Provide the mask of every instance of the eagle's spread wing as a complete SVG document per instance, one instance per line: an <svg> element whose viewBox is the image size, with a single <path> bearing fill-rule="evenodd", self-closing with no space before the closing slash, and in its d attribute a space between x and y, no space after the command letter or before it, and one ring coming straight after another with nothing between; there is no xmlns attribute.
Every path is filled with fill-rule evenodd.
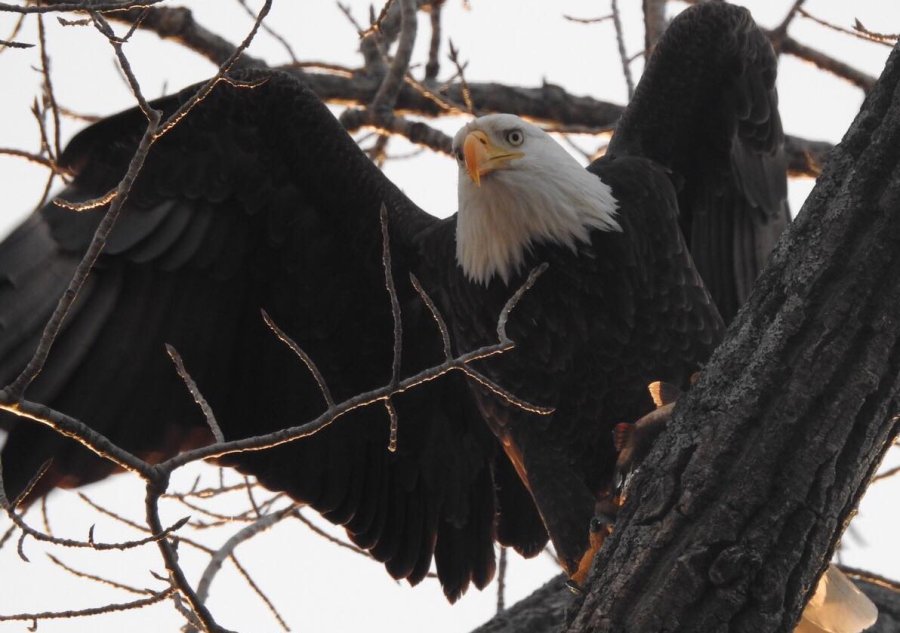
<svg viewBox="0 0 900 633"><path fill-rule="evenodd" d="M185 447L211 441L201 412L176 374L163 345L174 345L212 408L227 440L256 435L313 420L326 406L316 383L301 362L263 324L261 308L309 353L321 369L336 401L385 384L390 380L393 326L382 266L379 208L384 202L389 210L394 271L403 312L403 375L442 361L440 334L408 282L409 270L427 276L417 245L417 234L451 229L417 208L375 168L312 93L286 74L247 76L263 84L251 89L222 84L181 123L154 145L116 226L43 371L26 395L80 419L128 450L143 455L170 455ZM228 457L227 463L257 476L263 484L311 505L333 523L344 524L353 540L373 553L395 577L417 582L428 572L433 554L445 592L455 600L471 580L481 588L494 572L495 477L511 497L526 495L505 459L476 411L460 378L450 375L398 397L399 436L397 453L388 453L389 421L382 406L358 409L315 436L268 451ZM42 327L86 247L104 210L76 213L49 204L29 218L0 248L0 383L7 384L30 357ZM14 497L50 456L54 463L33 493L100 480L114 469L75 443L1 412L0 424L11 431L2 455L7 492ZM134 109L105 120L75 137L62 159L77 176L60 198L76 201L99 197L119 181L147 123ZM516 525L519 512L530 529L506 530L504 538L524 551L536 551L547 540L530 504L506 503L507 524ZM170 113L192 93L190 89L154 104Z"/></svg>
<svg viewBox="0 0 900 633"><path fill-rule="evenodd" d="M778 111L775 84L777 62L770 44L745 9L711 1L691 8L672 22L653 53L632 100L619 123L608 150L609 156L627 154L647 157L671 169L679 187L680 222L697 268L727 322L744 302L772 247L789 220L786 198L786 163L783 150L784 135Z"/></svg>

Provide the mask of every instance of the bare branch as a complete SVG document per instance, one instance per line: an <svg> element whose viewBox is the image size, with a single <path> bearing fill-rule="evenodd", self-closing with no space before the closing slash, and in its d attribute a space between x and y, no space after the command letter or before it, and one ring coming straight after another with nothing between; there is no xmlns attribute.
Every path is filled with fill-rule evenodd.
<svg viewBox="0 0 900 633"><path fill-rule="evenodd" d="M75 440L97 455L114 463L124 470L133 472L147 479L152 479L158 476L156 469L137 457L114 444L107 438L80 421L41 404L25 400L11 401L10 394L5 390L0 390L0 409L7 411L21 417L27 418L45 425L61 435Z"/></svg>
<svg viewBox="0 0 900 633"><path fill-rule="evenodd" d="M364 38L381 31L382 25L387 17L390 10L395 0L387 0L384 4L377 18L375 18L367 29L360 30L360 39Z"/></svg>
<svg viewBox="0 0 900 633"><path fill-rule="evenodd" d="M227 631L216 623L212 615L195 593L179 564L178 557L175 547L169 539L163 538L156 542L162 556L173 589L177 590L188 604L197 622L204 631L219 632ZM160 496L164 491L164 487L156 485L152 482L148 482L145 504L147 524L153 532L160 532L161 522L159 515L158 502Z"/></svg>
<svg viewBox="0 0 900 633"><path fill-rule="evenodd" d="M397 451L398 424L398 416L395 408L390 398L384 399L384 405L389 417L390 422L389 429L389 442L387 448L389 452L394 453Z"/></svg>
<svg viewBox="0 0 900 633"><path fill-rule="evenodd" d="M440 64L439 60L441 37L441 15L443 7L443 2L433 2L430 6L430 14L431 36L429 48L428 62L426 63L424 80L428 82L436 80L439 73Z"/></svg>
<svg viewBox="0 0 900 633"><path fill-rule="evenodd" d="M154 595L158 592L148 589L139 589L132 586L76 569L66 564L54 555L48 553L47 556L49 560L62 569L76 577L93 581L103 585L111 587L135 594L140 595Z"/></svg>
<svg viewBox="0 0 900 633"><path fill-rule="evenodd" d="M294 64L300 63L293 49L287 40L273 29L263 22L262 29L282 45ZM249 16L255 19L256 16L247 4L245 0L238 0L239 3Z"/></svg>
<svg viewBox="0 0 900 633"><path fill-rule="evenodd" d="M506 342L510 340L506 332L506 325L510 314L524 295L534 284L540 275L547 270L549 264L544 262L531 271L525 281L506 303L503 308L498 318L497 331L498 340L502 342Z"/></svg>
<svg viewBox="0 0 900 633"><path fill-rule="evenodd" d="M634 94L634 83L629 62L629 58L625 49L624 34L617 0L611 0L611 4L613 20L615 26L616 38L619 53L627 88L629 102Z"/></svg>
<svg viewBox="0 0 900 633"><path fill-rule="evenodd" d="M16 20L10 33L5 39L0 39L0 53L4 52L7 48L29 48L35 46L32 44L25 44L13 41L19 34L24 23L25 18L25 14L20 14Z"/></svg>
<svg viewBox="0 0 900 633"><path fill-rule="evenodd" d="M643 9L645 30L644 47L643 54L648 55L652 52L667 26L665 11L666 0L643 0Z"/></svg>
<svg viewBox="0 0 900 633"><path fill-rule="evenodd" d="M614 15L610 14L594 18L581 18L564 14L563 13L563 18L569 21L582 24L596 24L611 20L612 20Z"/></svg>
<svg viewBox="0 0 900 633"><path fill-rule="evenodd" d="M200 102L207 96L219 82L225 80L225 75L229 72L245 50L251 43L259 29L264 19L271 9L272 0L266 0L261 8L253 25L248 34L241 43L222 64L216 74L202 86L198 90L192 97L178 108L165 122L161 124L158 131L154 135L154 141L164 135L176 125ZM233 85L242 85L249 88L253 87L229 81Z"/></svg>
<svg viewBox="0 0 900 633"><path fill-rule="evenodd" d="M154 32L162 39L172 40L205 57L217 66L223 66L235 53L235 45L207 29L195 21L192 13L189 9L181 7L153 7L144 16L140 28ZM243 53L240 58L231 64L231 68L261 67L266 65L261 61ZM129 11L112 14L108 18L132 24L138 21L141 11Z"/></svg>
<svg viewBox="0 0 900 633"><path fill-rule="evenodd" d="M117 219L122 206L147 156L156 127L160 119L160 113L151 109L141 95L135 79L130 75L137 99L148 118L149 123L130 162L126 173L116 188L116 197L112 202L109 209L100 223L86 252L48 322L44 329L36 350L25 368L10 386L0 392L0 400L14 402L21 399L25 391L43 367L69 310L77 297L89 273L104 247L108 236ZM122 62L121 45L111 42ZM95 22L102 25L99 14L95 14ZM127 59L123 68L130 74Z"/></svg>
<svg viewBox="0 0 900 633"><path fill-rule="evenodd" d="M176 371L185 384L194 400L200 408L216 442L224 442L225 438L217 421L214 412L200 391L195 382L187 370L179 353L172 345L166 344L165 346L167 353L175 365Z"/></svg>
<svg viewBox="0 0 900 633"><path fill-rule="evenodd" d="M500 547L498 566L497 587L497 602L496 613L502 613L505 609L505 590L507 567L507 547Z"/></svg>
<svg viewBox="0 0 900 633"><path fill-rule="evenodd" d="M873 33L864 28L861 23L857 19L853 29L849 29L815 16L800 7L797 12L804 17L828 29L870 42L880 44L889 48L893 47L891 40L896 40L897 36Z"/></svg>
<svg viewBox="0 0 900 633"><path fill-rule="evenodd" d="M401 311L393 275L388 227L388 214L386 206L382 201L380 208L380 225L382 237L382 265L384 270L385 284L390 298L393 327L393 346L391 379L390 386L395 387L399 380L402 351L402 330Z"/></svg>
<svg viewBox="0 0 900 633"><path fill-rule="evenodd" d="M311 357L291 338L282 330L277 325L263 308L261 312L264 322L276 336L296 354L306 366L316 381L325 401L327 409L334 409L335 403L324 377Z"/></svg>
<svg viewBox="0 0 900 633"><path fill-rule="evenodd" d="M56 163L54 159L49 158L21 150L10 148L0 148L0 154L22 158L28 161L42 166L56 173L60 174L65 173Z"/></svg>
<svg viewBox="0 0 900 633"><path fill-rule="evenodd" d="M776 49L780 48L781 41L787 33L789 27L797 15L799 11L802 11L802 6L806 0L794 0L794 2L783 20L776 28L772 30L770 36Z"/></svg>
<svg viewBox="0 0 900 633"><path fill-rule="evenodd" d="M854 25L854 29L862 33L873 40L895 42L900 38L900 33L882 33L873 31L868 29L856 18Z"/></svg>
<svg viewBox="0 0 900 633"><path fill-rule="evenodd" d="M445 359L452 359L452 351L448 328L442 316L433 301L423 288L415 275L410 272L410 279L414 288L434 318L438 326L442 341Z"/></svg>
<svg viewBox="0 0 900 633"><path fill-rule="evenodd" d="M84 12L88 11L102 13L117 12L129 9L148 7L159 3L164 0L123 0L119 2L59 2L51 4L31 5L25 6L8 4L4 2L0 3L0 12L8 12L24 14L40 14L56 12Z"/></svg>
<svg viewBox="0 0 900 633"><path fill-rule="evenodd" d="M6 495L3 483L2 472L0 472L0 509L6 512L15 525L23 532L22 536L30 536L36 540L70 548L86 548L100 551L109 550L124 550L131 549L162 540L182 527L187 523L188 517L183 518L166 528L162 528L143 539L113 543L97 543L93 537L93 526L89 531L88 541L81 541L56 537L44 533L29 526L10 503Z"/></svg>
<svg viewBox="0 0 900 633"><path fill-rule="evenodd" d="M462 100L465 105L466 109L469 114L474 114L476 111L472 97L472 94L464 74L466 64L461 63L459 59L459 51L454 45L452 40L448 40L449 52L448 57L455 67L460 81L460 89Z"/></svg>
<svg viewBox="0 0 900 633"><path fill-rule="evenodd" d="M305 525L312 531L319 536L336 545L360 555L371 558L371 555L366 551L350 543L345 542L329 534L317 526L309 519L301 513L300 509L297 509L293 516Z"/></svg>
<svg viewBox="0 0 900 633"><path fill-rule="evenodd" d="M36 622L40 620L57 619L67 619L90 616L143 608L160 602L172 596L174 589L169 588L161 592L155 593L147 598L125 603L113 603L102 606L78 610L72 610L53 612L24 613L7 615L0 614L0 622L15 621L29 621Z"/></svg>
<svg viewBox="0 0 900 633"><path fill-rule="evenodd" d="M556 410L552 407L547 407L533 404L519 397L496 383L468 365L459 367L467 376L488 390L493 394L513 406L527 412L543 416L550 415Z"/></svg>
<svg viewBox="0 0 900 633"><path fill-rule="evenodd" d="M226 559L231 557L236 548L242 543L267 530L277 523L294 514L298 507L295 503L277 512L263 516L253 523L243 528L230 537L213 555L206 567L197 586L196 595L201 604L207 600L211 584Z"/></svg>
<svg viewBox="0 0 900 633"><path fill-rule="evenodd" d="M789 36L785 36L781 43L781 51L801 58L812 63L818 67L850 82L866 91L871 90L875 83L875 78L829 55L798 42Z"/></svg>
<svg viewBox="0 0 900 633"><path fill-rule="evenodd" d="M258 585L250 574L241 564L237 558L233 553L230 557L232 563L250 587L264 603L271 614L276 620L281 628L286 631L290 630L287 624L272 602Z"/></svg>
<svg viewBox="0 0 900 633"><path fill-rule="evenodd" d="M23 42L19 42L17 41L0 39L0 53L7 48L24 49L32 48L36 45Z"/></svg>

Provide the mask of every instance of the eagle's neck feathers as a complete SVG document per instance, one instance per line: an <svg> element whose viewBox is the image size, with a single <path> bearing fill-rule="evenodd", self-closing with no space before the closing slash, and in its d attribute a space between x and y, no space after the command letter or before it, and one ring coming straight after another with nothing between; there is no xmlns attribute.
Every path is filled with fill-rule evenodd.
<svg viewBox="0 0 900 633"><path fill-rule="evenodd" d="M560 148L564 156L559 159L497 172L482 180L480 188L461 173L459 180L459 209L456 232L456 257L467 278L476 283L488 284L496 274L506 283L519 271L527 255L536 244L553 243L564 245L575 252L579 243L589 243L591 230L622 231L616 219L617 203L608 185L582 167Z"/></svg>

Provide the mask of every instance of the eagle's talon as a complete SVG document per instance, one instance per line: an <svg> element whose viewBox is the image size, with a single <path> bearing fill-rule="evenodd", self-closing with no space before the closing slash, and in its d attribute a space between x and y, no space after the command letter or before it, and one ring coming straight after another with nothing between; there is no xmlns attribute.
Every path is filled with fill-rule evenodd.
<svg viewBox="0 0 900 633"><path fill-rule="evenodd" d="M579 595L584 595L585 591L583 587L577 582L573 579L569 579L566 583L566 587L574 594Z"/></svg>
<svg viewBox="0 0 900 633"><path fill-rule="evenodd" d="M612 527L615 523L615 516L603 513L599 513L592 518L590 522L590 530L592 533L596 533Z"/></svg>

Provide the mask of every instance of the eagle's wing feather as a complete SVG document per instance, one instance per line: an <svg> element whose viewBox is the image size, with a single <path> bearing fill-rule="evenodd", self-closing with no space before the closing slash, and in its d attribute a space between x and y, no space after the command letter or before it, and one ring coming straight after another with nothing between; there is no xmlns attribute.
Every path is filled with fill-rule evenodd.
<svg viewBox="0 0 900 633"><path fill-rule="evenodd" d="M681 226L697 267L727 322L745 300L775 242L789 220L786 193L784 136L778 111L775 83L777 61L769 43L745 9L713 2L691 7L673 21L654 50L632 100L617 127L607 153L614 155L628 154L647 157L671 169L674 181L680 185L679 200Z"/></svg>
<svg viewBox="0 0 900 633"><path fill-rule="evenodd" d="M390 381L393 327L382 267L379 209L383 202L389 210L394 271L403 313L403 375L442 361L440 334L407 280L410 270L427 279L429 267L450 264L423 260L417 241L420 232L453 231L416 207L373 166L314 95L288 75L270 74L246 77L263 83L252 89L221 84L190 115L154 145L117 224L40 376L26 396L81 419L126 449L146 456L165 455L211 439L200 411L177 376L163 344L174 345L214 411L227 440L255 435L306 422L324 411L324 398L304 365L263 325L262 308L316 360L337 402ZM388 453L389 420L381 405L356 410L313 437L268 451L230 457L223 461L316 508L384 563L394 576L416 582L428 572L433 553L445 591L455 600L471 581L481 587L493 576L495 525L493 462L499 452L460 378L450 375L398 397L399 433L397 453ZM30 356L44 323L91 238L104 209L76 214L51 204L36 212L0 247L0 384L10 382ZM7 492L15 496L49 456L55 461L33 493L100 480L114 469L69 440L3 412L0 424L11 431L2 454ZM115 185L123 174L146 123L134 109L106 119L75 137L62 158L76 176L61 198L77 201L99 196ZM512 544L528 552L544 535L507 533ZM154 104L169 113L191 94L188 90ZM510 521L518 510L507 506Z"/></svg>

